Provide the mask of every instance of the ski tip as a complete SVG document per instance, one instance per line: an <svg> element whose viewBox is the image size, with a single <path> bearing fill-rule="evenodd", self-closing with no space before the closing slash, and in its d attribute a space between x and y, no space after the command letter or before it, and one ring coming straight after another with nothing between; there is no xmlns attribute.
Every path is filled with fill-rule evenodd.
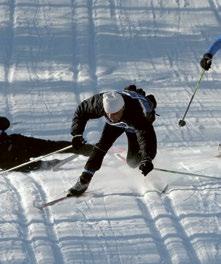
<svg viewBox="0 0 221 264"><path fill-rule="evenodd" d="M161 193L164 194L167 192L169 185L170 184L166 184Z"/></svg>
<svg viewBox="0 0 221 264"><path fill-rule="evenodd" d="M66 196L68 195L63 196L59 198L57 198L48 202L45 202L39 203L35 201L34 203L33 201L33 206L38 209L41 210L50 206L52 206L64 200L72 198L78 198L88 196L88 192L86 193L84 193L80 195Z"/></svg>

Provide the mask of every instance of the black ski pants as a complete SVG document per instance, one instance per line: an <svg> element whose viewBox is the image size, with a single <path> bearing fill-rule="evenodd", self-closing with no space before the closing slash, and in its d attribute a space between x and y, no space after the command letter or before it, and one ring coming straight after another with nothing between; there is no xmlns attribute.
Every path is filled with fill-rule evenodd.
<svg viewBox="0 0 221 264"><path fill-rule="evenodd" d="M141 160L141 155L140 148L136 134L136 133L127 132L125 129L110 125L106 123L103 130L101 137L99 141L95 146L85 166L85 169L94 172L100 169L104 157L110 148L119 136L121 136L125 131L128 141L128 150L126 159L129 166L134 168L138 166ZM147 141L148 143L148 147L150 151L150 155L153 159L156 154L156 137L154 129L151 124L149 128Z"/></svg>

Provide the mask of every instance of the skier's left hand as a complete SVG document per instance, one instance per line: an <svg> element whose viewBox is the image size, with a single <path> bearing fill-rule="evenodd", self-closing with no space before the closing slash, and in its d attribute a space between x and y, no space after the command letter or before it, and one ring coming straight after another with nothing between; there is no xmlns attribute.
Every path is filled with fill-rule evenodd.
<svg viewBox="0 0 221 264"><path fill-rule="evenodd" d="M142 161L139 167L139 168L144 176L146 176L149 172L153 170L154 167L152 161L150 159Z"/></svg>
<svg viewBox="0 0 221 264"><path fill-rule="evenodd" d="M200 64L203 69L207 71L210 69L212 62L212 56L213 58L212 54L208 53L206 53L205 55L204 53L202 60L201 58Z"/></svg>

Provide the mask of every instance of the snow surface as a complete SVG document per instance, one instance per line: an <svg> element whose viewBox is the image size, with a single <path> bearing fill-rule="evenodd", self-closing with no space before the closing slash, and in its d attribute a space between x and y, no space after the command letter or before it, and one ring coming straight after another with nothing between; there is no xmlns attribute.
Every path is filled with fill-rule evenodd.
<svg viewBox="0 0 221 264"><path fill-rule="evenodd" d="M133 83L156 96L158 103L157 113L161 115L154 124L158 138L158 154L154 162L156 168L201 174L203 177L189 176L176 173L172 174L155 170L144 178L138 170L130 169L126 164L115 157L114 152L120 152L124 157L126 153L126 142L124 136L117 141L112 151L106 156L102 169L95 175L86 195L80 198L69 199L43 210L38 209L33 205L61 197L75 182L83 168L86 158L80 157L66 164L59 171L45 170L28 173L11 172L0 176L0 264L60 264L65 263L84 264L190 264L221 264L221 172L220 158L216 157L221 128L221 65L220 52L214 59L212 70L205 74L186 118L187 126L180 128L177 121L182 118L201 73L199 63L200 59L211 43L220 35L221 17L221 0L135 0L0 0L0 114L8 117L13 124L9 132L51 139L71 139L70 129L73 112L79 102L95 93L112 89L120 89L129 84ZM96 120L88 123L85 137L90 142L97 142L104 120ZM66 159L67 154L58 154L50 158ZM158 193L168 184L166 192L162 194Z"/></svg>

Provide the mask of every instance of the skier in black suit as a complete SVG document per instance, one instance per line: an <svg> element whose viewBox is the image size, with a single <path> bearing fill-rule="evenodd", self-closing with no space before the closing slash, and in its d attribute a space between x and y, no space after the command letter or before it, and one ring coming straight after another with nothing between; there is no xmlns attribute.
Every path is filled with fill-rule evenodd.
<svg viewBox="0 0 221 264"><path fill-rule="evenodd" d="M72 132L73 138L72 143L73 149L75 153L83 154L89 156L83 171L75 185L69 190L67 196L77 196L86 191L95 172L100 169L104 157L117 138L125 132L128 139L128 144L127 163L134 168L138 166L144 176L145 176L153 169L153 165L152 161L156 155L157 145L157 141L154 129L152 124L155 119L155 115L156 101L153 95L146 95L143 89L138 89L135 85L131 85L120 92L115 91L97 94L82 102L77 108L74 115L72 125ZM99 118L105 116L106 122L101 137L97 144L86 151L84 151L85 145L85 141L83 137L83 133L88 120Z"/></svg>
<svg viewBox="0 0 221 264"><path fill-rule="evenodd" d="M45 155L71 145L71 142L65 141L54 141L41 139L32 137L28 137L20 134L14 134L8 135L5 131L9 128L10 124L9 120L5 117L0 116L0 168L4 170L9 169L16 166L29 161L31 157L32 158ZM43 167L46 168L56 164L60 160L44 161L40 160L27 165L16 170L27 172L31 170L35 170ZM73 153L72 147L69 149L64 152L69 152Z"/></svg>

